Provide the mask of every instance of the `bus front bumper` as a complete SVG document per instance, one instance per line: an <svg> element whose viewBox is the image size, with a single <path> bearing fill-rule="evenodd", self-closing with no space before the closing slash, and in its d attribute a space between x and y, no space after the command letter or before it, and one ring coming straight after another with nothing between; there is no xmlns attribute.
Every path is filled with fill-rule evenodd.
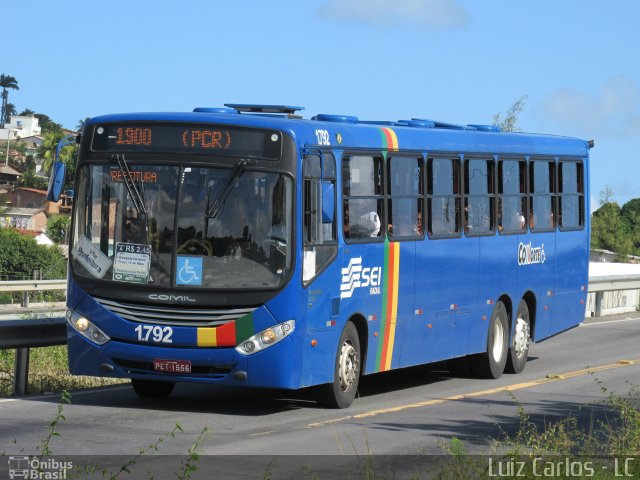
<svg viewBox="0 0 640 480"><path fill-rule="evenodd" d="M289 389L298 387L292 384L291 365L293 343L287 338L269 348L248 356L242 355L233 348L187 348L163 347L152 345L131 344L112 340L101 346L92 343L68 326L69 371L75 375L156 380L178 382L211 383L233 386L280 388ZM172 373L157 371L154 367L155 360L179 362L189 362L191 373Z"/></svg>

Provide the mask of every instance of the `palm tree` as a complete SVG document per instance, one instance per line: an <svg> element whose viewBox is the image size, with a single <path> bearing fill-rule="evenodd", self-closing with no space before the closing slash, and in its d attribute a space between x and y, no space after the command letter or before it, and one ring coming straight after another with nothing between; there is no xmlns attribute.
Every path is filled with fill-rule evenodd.
<svg viewBox="0 0 640 480"><path fill-rule="evenodd" d="M15 116L17 115L17 111L15 105L11 103L7 103L5 106L5 115L8 123L8 120L9 122L11 116Z"/></svg>
<svg viewBox="0 0 640 480"><path fill-rule="evenodd" d="M82 119L79 120L77 125L76 126L76 131L81 132L82 132L86 123L90 118L91 117L84 117L86 118Z"/></svg>
<svg viewBox="0 0 640 480"><path fill-rule="evenodd" d="M1 74L0 77L0 87L2 87L2 109L0 117L0 124L4 124L8 121L8 117L6 114L6 108L8 101L8 93L7 89L19 90L17 81L14 77L9 75Z"/></svg>
<svg viewBox="0 0 640 480"><path fill-rule="evenodd" d="M42 172L49 172L54 162L55 152L58 143L64 134L60 133L49 132L44 135L43 142L38 148L38 156L42 161Z"/></svg>

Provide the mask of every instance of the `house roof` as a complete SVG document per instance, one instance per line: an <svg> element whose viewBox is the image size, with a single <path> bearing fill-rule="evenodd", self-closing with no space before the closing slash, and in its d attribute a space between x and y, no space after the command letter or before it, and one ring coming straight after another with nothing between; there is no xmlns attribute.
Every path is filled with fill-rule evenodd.
<svg viewBox="0 0 640 480"><path fill-rule="evenodd" d="M36 135L32 135L27 137L22 137L16 142L28 144L32 144L31 148L35 147L39 147L44 141L43 137Z"/></svg>
<svg viewBox="0 0 640 480"><path fill-rule="evenodd" d="M10 216L33 216L41 212L45 212L40 208L7 208L3 213L3 215Z"/></svg>
<svg viewBox="0 0 640 480"><path fill-rule="evenodd" d="M29 230L21 228L13 228L12 230L16 231L18 233L35 238L39 235L45 232L40 231L30 230Z"/></svg>
<svg viewBox="0 0 640 480"><path fill-rule="evenodd" d="M10 166L2 164L0 164L0 174L4 174L20 176L23 173Z"/></svg>
<svg viewBox="0 0 640 480"><path fill-rule="evenodd" d="M42 195L46 195L48 191L31 188L25 187L19 187L14 190L18 191L17 190L27 191L40 194Z"/></svg>

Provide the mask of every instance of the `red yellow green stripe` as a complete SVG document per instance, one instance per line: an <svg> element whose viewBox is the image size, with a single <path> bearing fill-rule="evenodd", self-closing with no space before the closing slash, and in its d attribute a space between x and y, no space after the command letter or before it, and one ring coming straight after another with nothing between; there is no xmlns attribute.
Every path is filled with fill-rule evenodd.
<svg viewBox="0 0 640 480"><path fill-rule="evenodd" d="M398 150L398 139L393 129L384 127L380 129L383 145L383 150Z"/></svg>
<svg viewBox="0 0 640 480"><path fill-rule="evenodd" d="M381 324L380 327L381 337L378 346L376 358L376 371L383 371L390 370L395 340L395 335L397 315L399 282L400 248L400 244L386 241L383 268L382 312Z"/></svg>
<svg viewBox="0 0 640 480"><path fill-rule="evenodd" d="M253 319L253 314L250 313L238 319L217 327L201 327L197 328L197 347L234 347L253 335L255 333Z"/></svg>

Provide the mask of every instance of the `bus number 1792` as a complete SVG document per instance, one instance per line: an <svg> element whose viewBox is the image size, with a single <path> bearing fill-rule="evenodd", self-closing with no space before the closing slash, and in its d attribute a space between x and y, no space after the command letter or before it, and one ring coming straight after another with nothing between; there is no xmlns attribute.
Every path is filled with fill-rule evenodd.
<svg viewBox="0 0 640 480"><path fill-rule="evenodd" d="M170 327L165 327L146 325L138 325L134 330L137 334L137 338L139 342L169 343L173 343L171 337L173 333L173 329Z"/></svg>

